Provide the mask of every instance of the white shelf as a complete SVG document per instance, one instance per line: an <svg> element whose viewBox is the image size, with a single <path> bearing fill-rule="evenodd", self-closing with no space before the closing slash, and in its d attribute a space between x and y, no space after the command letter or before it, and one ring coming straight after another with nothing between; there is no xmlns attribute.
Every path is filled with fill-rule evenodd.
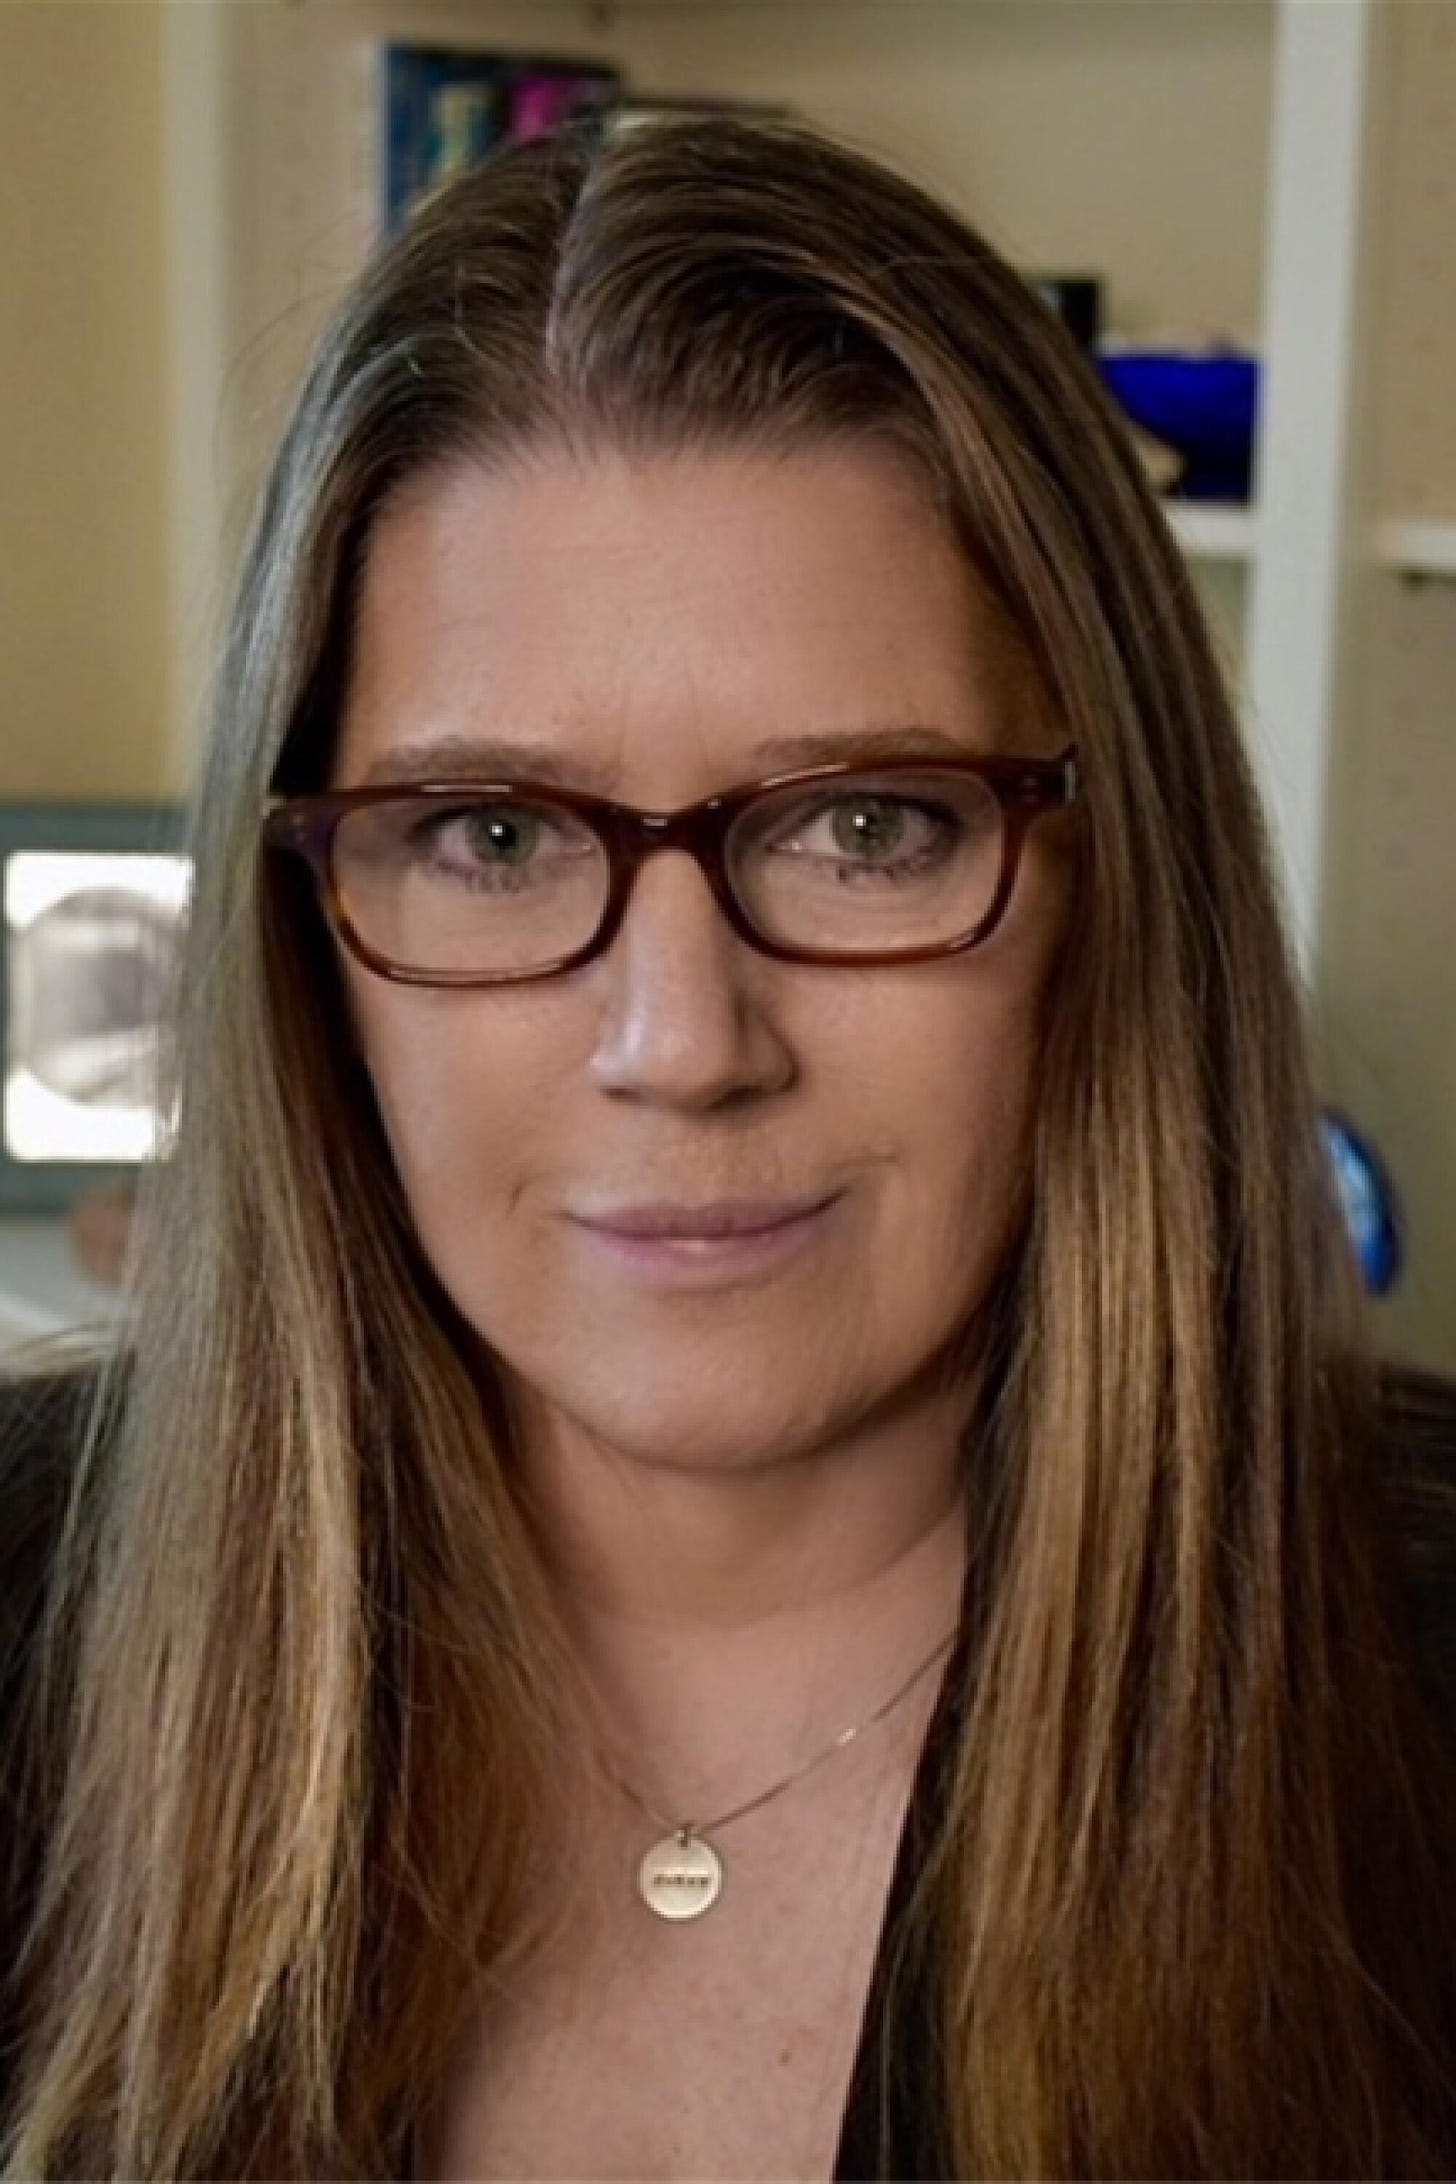
<svg viewBox="0 0 1456 2184"><path fill-rule="evenodd" d="M1383 523L1377 529L1375 550L1378 564L1409 574L1456 576L1456 522L1391 520Z"/></svg>
<svg viewBox="0 0 1456 2184"><path fill-rule="evenodd" d="M1258 552L1258 512L1252 505L1169 500L1164 505L1170 526L1189 558L1223 562L1253 562Z"/></svg>

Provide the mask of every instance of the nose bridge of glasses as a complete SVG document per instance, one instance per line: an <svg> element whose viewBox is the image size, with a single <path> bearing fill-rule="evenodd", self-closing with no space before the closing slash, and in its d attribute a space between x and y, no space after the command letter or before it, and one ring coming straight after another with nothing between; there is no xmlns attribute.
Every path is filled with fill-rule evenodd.
<svg viewBox="0 0 1456 2184"><path fill-rule="evenodd" d="M627 952L634 963L651 966L649 976L655 986L662 981L667 957L695 966L695 981L710 958L722 974L729 932L744 938L744 922L713 837L691 813L630 814L629 825L616 836L620 855L616 882L599 937L599 945L614 943L624 928L635 936ZM656 878L649 878L644 868L658 863L658 851L677 852L667 857Z"/></svg>
<svg viewBox="0 0 1456 2184"><path fill-rule="evenodd" d="M744 925L724 863L723 841L734 812L727 799L715 797L672 810L644 810L617 804L599 816L617 874L599 940L611 942L637 901L643 868L661 851L676 851L696 866L699 882L705 887L715 911L740 935ZM675 924L684 898L674 895L670 880L664 901L678 905L673 914Z"/></svg>
<svg viewBox="0 0 1456 2184"><path fill-rule="evenodd" d="M614 846L632 879L647 860L663 850L677 850L691 857L716 897L721 897L725 883L722 856L723 839L731 816L722 799L715 798L669 811L649 811L616 806L612 813L611 833Z"/></svg>

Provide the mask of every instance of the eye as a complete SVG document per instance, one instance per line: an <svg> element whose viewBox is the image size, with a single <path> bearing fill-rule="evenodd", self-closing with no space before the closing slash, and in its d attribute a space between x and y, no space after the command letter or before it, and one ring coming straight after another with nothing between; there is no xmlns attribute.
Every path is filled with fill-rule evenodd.
<svg viewBox="0 0 1456 2184"><path fill-rule="evenodd" d="M528 863L540 848L549 823L543 813L525 805L472 805L458 810L426 815L416 826L413 839L441 857L516 867Z"/></svg>
<svg viewBox="0 0 1456 2184"><path fill-rule="evenodd" d="M420 873L475 884L533 884L550 880L583 858L593 858L601 854L590 830L568 813L520 801L474 800L421 812L416 805L409 810L403 860Z"/></svg>
<svg viewBox="0 0 1456 2184"><path fill-rule="evenodd" d="M883 787L852 784L830 792L798 797L775 817L756 845L756 854L769 858L788 857L821 864L847 874L858 870L891 874L923 871L956 852L965 839L971 816L948 800Z"/></svg>
<svg viewBox="0 0 1456 2184"><path fill-rule="evenodd" d="M883 861L912 852L932 835L937 817L943 825L949 814L935 815L905 799L882 794L860 793L836 799L820 816L827 821L834 850L868 861Z"/></svg>

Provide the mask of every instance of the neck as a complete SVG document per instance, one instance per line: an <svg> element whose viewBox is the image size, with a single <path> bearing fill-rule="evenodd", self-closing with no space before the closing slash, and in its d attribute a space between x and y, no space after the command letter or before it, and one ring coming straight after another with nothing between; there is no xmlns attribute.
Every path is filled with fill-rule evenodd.
<svg viewBox="0 0 1456 2184"><path fill-rule="evenodd" d="M736 1788L784 1769L872 1712L957 1622L964 1574L965 1524L959 1453L963 1399L907 1422L877 1426L814 1456L711 1472L642 1462L598 1445L567 1421L537 1421L522 1470L548 1561L612 1743L644 1790L692 1801L729 1801Z"/></svg>

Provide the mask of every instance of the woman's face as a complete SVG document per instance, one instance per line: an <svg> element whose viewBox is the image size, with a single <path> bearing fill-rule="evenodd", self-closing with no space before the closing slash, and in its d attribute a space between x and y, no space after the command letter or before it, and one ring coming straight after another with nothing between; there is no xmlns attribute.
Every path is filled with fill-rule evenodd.
<svg viewBox="0 0 1456 2184"><path fill-rule="evenodd" d="M1036 1097L1041 1009L1065 920L1066 866L1060 819L1033 827L1013 903L990 942L962 957L882 969L809 966L769 959L735 937L685 854L656 854L640 869L624 923L608 953L571 972L510 988L441 990L390 983L345 958L352 1013L418 1235L447 1292L524 1395L593 1442L645 1462L720 1469L804 1456L906 1406L984 1293L1014 1223ZM355 657L334 770L335 784L501 771L469 760L474 743L524 745L519 772L539 775L542 754L623 802L663 811L784 769L777 742L918 725L965 753L1044 748L1028 686L978 589L912 476L882 450L835 448L781 458L730 452L636 461L541 456L505 473L468 465L417 484L378 519L362 587ZM640 1205L826 1201L825 1209L771 1243L637 1250L590 1224Z"/></svg>

